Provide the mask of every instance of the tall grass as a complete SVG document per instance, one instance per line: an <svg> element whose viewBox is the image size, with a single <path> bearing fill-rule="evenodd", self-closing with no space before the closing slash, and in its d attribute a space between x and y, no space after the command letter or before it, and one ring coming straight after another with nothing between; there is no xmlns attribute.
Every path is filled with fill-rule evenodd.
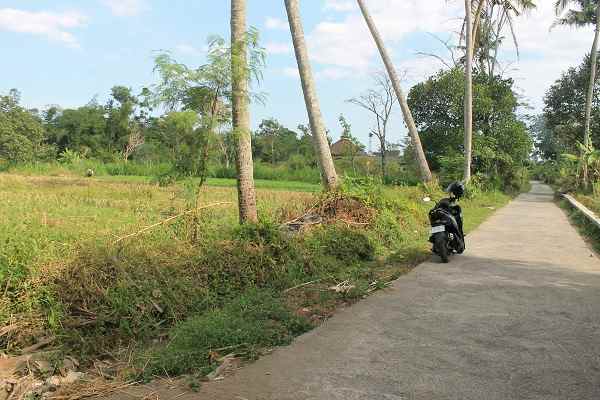
<svg viewBox="0 0 600 400"><path fill-rule="evenodd" d="M41 335L54 334L64 350L84 360L123 347L135 348L135 362L141 374L177 374L196 370L207 371L214 367L205 355L221 347L240 346L247 356L254 356L260 347L286 343L322 318L299 317L297 309L330 307L338 301L355 301L429 255L427 210L432 206L421 199L426 196L437 198L443 195L436 188L414 187L388 188L369 181L347 181L341 193L324 196L311 193L279 190L258 190L258 200L261 224L237 227L236 190L230 187L206 187L199 198L203 204L226 200L233 204L204 210L197 219L183 217L116 244L115 239L181 213L193 204L188 189L182 185L163 187L137 182L119 182L72 177L47 177L0 174L0 243L6 244L0 248L0 289L7 294L0 299L0 325L19 323L20 329L0 339L0 347L11 353L36 341ZM492 213L490 207L502 206L509 197L495 192L482 192L463 203L468 230ZM325 204L321 212L327 223L294 235L279 227L315 206ZM307 282L318 282L317 290L285 291ZM348 290L336 293L327 289L338 282L350 282ZM198 236L190 234L197 227Z"/></svg>

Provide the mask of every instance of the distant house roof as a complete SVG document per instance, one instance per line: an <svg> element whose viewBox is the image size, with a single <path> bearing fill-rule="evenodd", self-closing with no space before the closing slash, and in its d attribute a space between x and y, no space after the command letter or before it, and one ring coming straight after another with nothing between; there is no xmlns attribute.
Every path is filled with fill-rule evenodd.
<svg viewBox="0 0 600 400"><path fill-rule="evenodd" d="M333 157L341 157L346 156L353 153L356 154L362 154L360 147L347 138L342 138L331 145L331 153Z"/></svg>

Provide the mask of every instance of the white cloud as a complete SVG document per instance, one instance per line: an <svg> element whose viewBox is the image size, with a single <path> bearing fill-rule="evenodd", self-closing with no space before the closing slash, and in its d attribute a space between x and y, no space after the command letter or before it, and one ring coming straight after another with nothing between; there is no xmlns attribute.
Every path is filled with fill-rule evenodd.
<svg viewBox="0 0 600 400"><path fill-rule="evenodd" d="M65 12L61 13L45 12L32 12L9 8L4 8L0 10L0 30L23 33L33 34L43 36L51 40L63 43L71 47L79 47L79 42L69 30L85 26L87 21L87 17L77 12Z"/></svg>
<svg viewBox="0 0 600 400"><path fill-rule="evenodd" d="M290 43L278 42L269 42L265 44L265 48L268 53L273 55L282 54L280 55L287 54L292 54L293 50L293 49Z"/></svg>
<svg viewBox="0 0 600 400"><path fill-rule="evenodd" d="M545 2L538 2L538 7L528 15L518 19L515 28L520 48L521 60L514 64L514 69L507 74L514 78L517 86L521 88L525 96L538 111L542 108L544 94L555 80L559 78L561 73L570 67L578 65L582 62L584 55L590 52L593 39L593 27L578 29L558 26L550 30L551 25L555 18L552 2ZM506 31L507 41L510 33ZM513 55L513 59L517 58Z"/></svg>
<svg viewBox="0 0 600 400"><path fill-rule="evenodd" d="M273 17L267 17L265 21L265 25L267 29L276 30L288 30L289 28L288 22L282 19L277 18Z"/></svg>
<svg viewBox="0 0 600 400"><path fill-rule="evenodd" d="M501 55L504 66L511 65L506 75L515 78L516 85L537 110L542 109L544 93L567 67L579 65L585 54L590 52L593 36L593 28L576 29L565 27L550 28L555 18L552 0L538 1L538 9L515 19L515 30L519 43L521 58L517 60L509 30L503 33L505 41ZM443 65L432 58L413 56L419 50L431 51L418 47L427 42L413 35L428 32L444 36L459 30L464 12L461 1L448 2L439 7L431 7L430 1L416 0L369 0L368 5L373 18L397 64L398 71L405 74L407 84L422 80L439 70ZM325 9L344 13L323 20L307 35L311 58L323 68L319 74L342 79L343 71L351 71L359 77L381 66L377 50L360 12L352 2L344 0L325 0ZM398 45L409 39L417 44L414 50L398 52ZM439 48L439 56L446 57L445 50Z"/></svg>
<svg viewBox="0 0 600 400"><path fill-rule="evenodd" d="M318 62L333 66L348 68L363 72L370 67L377 52L374 42L358 9L354 7L356 11L348 14L338 21L326 21L319 23L309 35L308 41L311 45L311 56ZM448 32L456 29L460 23L456 19L460 14L460 4L453 2L441 7L433 7L427 2L420 0L408 0L404 1L388 0L370 0L369 7L371 14L389 49L402 40L409 34L416 32ZM345 1L329 1L326 5L330 7L346 10Z"/></svg>
<svg viewBox="0 0 600 400"><path fill-rule="evenodd" d="M281 68L280 73L283 75L287 77L300 79L300 77L298 69L295 67L287 67L282 69Z"/></svg>
<svg viewBox="0 0 600 400"><path fill-rule="evenodd" d="M206 47L200 48L198 48L186 43L181 43L176 46L175 49L178 52L185 55L196 56L204 55L206 53L207 49Z"/></svg>
<svg viewBox="0 0 600 400"><path fill-rule="evenodd" d="M433 75L444 68L443 64L434 58L423 56L417 56L417 57L406 59L399 62L400 67L398 73L404 83L415 84L424 80Z"/></svg>
<svg viewBox="0 0 600 400"><path fill-rule="evenodd" d="M102 0L102 3L109 7L112 13L117 16L124 17L131 16L135 16L139 14L145 7L144 0Z"/></svg>
<svg viewBox="0 0 600 400"><path fill-rule="evenodd" d="M324 8L326 10L331 10L340 12L344 12L356 10L357 6L355 2L347 0L326 0Z"/></svg>
<svg viewBox="0 0 600 400"><path fill-rule="evenodd" d="M327 67L317 72L316 75L317 79L335 80L339 80L344 79L351 77L356 77L356 74L351 70L345 68L333 67Z"/></svg>

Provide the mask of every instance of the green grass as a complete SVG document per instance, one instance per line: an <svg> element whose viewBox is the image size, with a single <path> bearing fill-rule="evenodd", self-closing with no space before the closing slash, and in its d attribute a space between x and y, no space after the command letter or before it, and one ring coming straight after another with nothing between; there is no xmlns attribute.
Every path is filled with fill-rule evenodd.
<svg viewBox="0 0 600 400"><path fill-rule="evenodd" d="M321 192L322 186L310 183L295 181L278 181L255 179L255 185L256 189L261 189L306 192L315 193ZM134 183L152 183L154 178L141 176L100 176L102 177L93 178L100 181L111 182ZM221 187L232 188L237 187L237 182L235 179L221 178L207 178L205 185L213 187ZM196 178L194 181L198 181Z"/></svg>
<svg viewBox="0 0 600 400"><path fill-rule="evenodd" d="M148 183L144 178L128 177L90 179L67 176L25 176L0 173L0 290L7 295L0 298L0 325L19 323L19 330L0 338L0 349L10 353L35 342L42 335L55 334L62 350L84 361L108 352L118 357L119 348L134 349L133 363L141 375L205 372L214 367L204 355L223 347L238 346L248 358L255 357L261 347L288 343L292 338L315 324L295 311L306 306L325 317L338 301L353 302L405 272L429 255L427 213L433 204L422 201L427 195L436 199L444 195L437 190L420 187L382 187L370 182L346 182L341 194L324 196L315 194L317 185L259 180L257 193L261 224L237 227L236 192L231 180L211 180L201 194L201 204L226 201L232 204L205 209L197 219L183 217L116 244L114 240L189 209L193 203L186 185L162 187ZM471 230L510 198L497 192L484 192L462 202L467 230ZM295 236L284 234L278 225L301 215L317 202L328 223ZM344 293L331 293L327 287L347 280L353 287ZM289 288L314 280L319 283L286 293Z"/></svg>
<svg viewBox="0 0 600 400"><path fill-rule="evenodd" d="M597 253L600 253L600 229L594 224L583 214L574 208L565 200L560 200L559 204L567 214L570 220L580 233L592 246ZM597 198L592 196L576 195L577 200L596 213L600 212L600 208L597 207L600 203Z"/></svg>

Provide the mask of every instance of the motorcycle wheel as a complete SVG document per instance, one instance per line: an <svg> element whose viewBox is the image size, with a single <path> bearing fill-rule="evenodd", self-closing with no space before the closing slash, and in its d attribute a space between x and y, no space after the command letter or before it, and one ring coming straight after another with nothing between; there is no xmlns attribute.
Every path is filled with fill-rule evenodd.
<svg viewBox="0 0 600 400"><path fill-rule="evenodd" d="M434 245L435 253L439 255L443 263L448 263L449 261L448 253L447 238L445 234L439 234L435 236L434 241Z"/></svg>

